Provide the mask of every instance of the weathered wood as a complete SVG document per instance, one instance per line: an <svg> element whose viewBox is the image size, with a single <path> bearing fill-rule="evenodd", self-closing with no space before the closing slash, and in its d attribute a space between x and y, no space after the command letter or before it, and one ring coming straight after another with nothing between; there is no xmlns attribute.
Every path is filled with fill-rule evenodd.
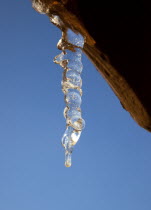
<svg viewBox="0 0 151 210"><path fill-rule="evenodd" d="M91 60L94 64L100 73L108 83L116 95L119 99L123 108L127 110L135 121L142 127L148 130L149 131L151 131L151 117L148 113L133 89L129 86L128 82L125 79L106 59L103 59L104 56L101 56L102 53L97 49L96 50L95 46L90 46L86 44L84 48L84 50L86 54Z"/></svg>

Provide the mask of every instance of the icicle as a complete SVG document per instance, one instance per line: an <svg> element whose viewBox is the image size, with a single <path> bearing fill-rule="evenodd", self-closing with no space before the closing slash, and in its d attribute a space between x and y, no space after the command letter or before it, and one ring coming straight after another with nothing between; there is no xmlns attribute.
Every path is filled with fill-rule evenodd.
<svg viewBox="0 0 151 210"><path fill-rule="evenodd" d="M57 45L58 49L62 50L62 53L54 58L54 62L58 64L63 67L64 71L63 72L62 86L62 90L65 96L65 100L66 106L64 110L64 116L66 120L66 130L62 138L62 144L65 149L65 166L70 168L71 164L71 155L73 150L73 146L77 143L80 137L82 130L85 126L85 122L82 117L81 110L80 105L81 107L82 85L81 73L83 67L81 62L82 50L84 44L84 40L83 36L79 33L76 33L70 29L67 29L62 32L62 36ZM50 21L61 28L63 24L59 17L54 15L53 14Z"/></svg>

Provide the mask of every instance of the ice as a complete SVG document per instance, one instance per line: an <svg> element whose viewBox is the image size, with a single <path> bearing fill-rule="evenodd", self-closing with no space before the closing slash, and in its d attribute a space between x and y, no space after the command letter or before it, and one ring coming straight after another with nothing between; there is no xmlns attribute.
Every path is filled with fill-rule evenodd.
<svg viewBox="0 0 151 210"><path fill-rule="evenodd" d="M65 166L70 168L71 164L71 155L73 150L73 146L78 142L81 135L81 133L85 126L85 122L83 118L82 117L81 109L82 97L81 99L82 93L82 82L81 75L83 67L81 59L82 57L82 49L84 45L85 40L83 36L79 33L72 30L68 28L62 32L62 36L57 45L58 49L63 51L62 52L62 53L54 58L54 62L59 65L64 69L62 83L61 81L62 86L62 90L64 94L64 98L65 100L66 106L64 110L64 116L66 120L66 129L61 141L63 146L65 150ZM54 15L53 17L52 15L51 21L53 24L61 26L63 24L59 17Z"/></svg>

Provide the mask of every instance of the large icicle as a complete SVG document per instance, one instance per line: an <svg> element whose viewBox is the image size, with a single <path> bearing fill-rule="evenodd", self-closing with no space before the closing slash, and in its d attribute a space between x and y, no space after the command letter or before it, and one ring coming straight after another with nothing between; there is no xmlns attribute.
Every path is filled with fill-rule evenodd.
<svg viewBox="0 0 151 210"><path fill-rule="evenodd" d="M62 53L54 58L54 62L62 66L64 70L63 73L62 86L62 90L65 96L65 100L66 106L64 110L64 116L66 120L66 129L64 134L62 138L62 144L65 149L65 166L70 168L71 164L71 155L73 150L73 146L77 143L80 137L82 130L85 126L85 122L82 117L81 112L81 107L80 109L81 104L82 88L81 90L82 84L81 73L83 68L81 60L82 53L82 49L84 44L84 39L82 35L78 33L76 33L70 29L67 29L62 32L62 36L57 45L58 49L62 50ZM62 26L62 22L58 16L52 16L51 21L52 22L60 27Z"/></svg>

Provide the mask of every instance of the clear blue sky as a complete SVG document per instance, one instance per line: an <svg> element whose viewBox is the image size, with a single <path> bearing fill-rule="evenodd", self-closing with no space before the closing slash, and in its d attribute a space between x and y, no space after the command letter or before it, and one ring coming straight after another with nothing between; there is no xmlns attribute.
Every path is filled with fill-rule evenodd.
<svg viewBox="0 0 151 210"><path fill-rule="evenodd" d="M31 6L30 0L19 0L7 1L1 0L0 9L0 102L0 210L64 210L68 209L77 210L151 210L151 134L137 125L127 112L122 107L119 101L108 85L85 56L83 56L83 61L84 69L82 74L83 82L83 99L82 104L83 116L86 122L86 126L77 145L75 147L73 154L73 164L71 168L65 168L64 163L64 150L61 144L61 140L65 127L65 120L62 113L65 106L60 82L62 77L62 70L60 66L53 63L53 58L61 52L55 47L62 33L50 23L47 16L38 14Z"/></svg>

